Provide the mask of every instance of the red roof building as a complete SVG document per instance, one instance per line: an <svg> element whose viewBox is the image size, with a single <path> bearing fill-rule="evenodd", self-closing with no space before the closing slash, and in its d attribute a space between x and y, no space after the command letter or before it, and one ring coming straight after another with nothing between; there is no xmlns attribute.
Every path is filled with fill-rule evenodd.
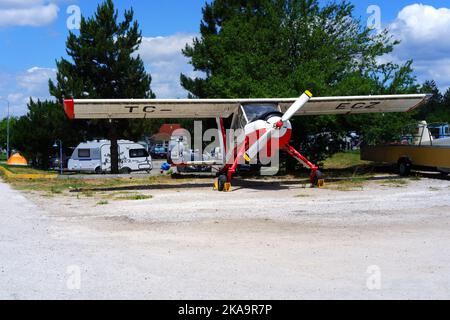
<svg viewBox="0 0 450 320"><path fill-rule="evenodd" d="M166 142L170 141L172 134L175 130L180 129L182 128L180 124L163 124L160 128L158 133L154 134L150 139L156 142Z"/></svg>

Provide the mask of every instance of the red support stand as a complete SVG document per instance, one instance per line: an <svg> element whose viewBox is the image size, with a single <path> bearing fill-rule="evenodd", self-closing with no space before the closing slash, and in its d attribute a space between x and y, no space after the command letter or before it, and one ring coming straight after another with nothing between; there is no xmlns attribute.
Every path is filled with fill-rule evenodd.
<svg viewBox="0 0 450 320"><path fill-rule="evenodd" d="M300 162L306 167L308 167L312 170L310 178L311 183L315 184L318 177L317 178L318 171L318 167L312 163L305 157L296 150L295 148L288 144L284 148L285 151Z"/></svg>
<svg viewBox="0 0 450 320"><path fill-rule="evenodd" d="M241 158L243 158L244 155L246 150L247 142L247 137L244 142L238 150L235 157L232 165L230 166L225 167L224 169L226 169L227 179L228 182L231 183L232 177L235 172Z"/></svg>

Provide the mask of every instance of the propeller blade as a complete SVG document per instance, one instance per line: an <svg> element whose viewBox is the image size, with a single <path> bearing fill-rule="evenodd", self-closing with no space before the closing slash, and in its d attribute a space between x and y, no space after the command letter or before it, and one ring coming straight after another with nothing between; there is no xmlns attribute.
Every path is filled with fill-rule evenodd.
<svg viewBox="0 0 450 320"><path fill-rule="evenodd" d="M271 128L267 130L265 134L260 137L247 151L244 155L245 160L248 161L256 157L259 152L266 146L272 135L274 131L280 129L286 121L287 121L305 105L309 101L312 96L311 92L307 90L297 100L286 112L283 116L281 120Z"/></svg>
<svg viewBox="0 0 450 320"><path fill-rule="evenodd" d="M283 116L281 120L283 123L289 120L293 116L309 101L312 96L311 92L307 90L299 98L286 112Z"/></svg>
<svg viewBox="0 0 450 320"><path fill-rule="evenodd" d="M244 155L245 161L249 161L257 156L257 155L267 144L270 139L272 134L276 129L277 128L272 127L253 144L247 151Z"/></svg>

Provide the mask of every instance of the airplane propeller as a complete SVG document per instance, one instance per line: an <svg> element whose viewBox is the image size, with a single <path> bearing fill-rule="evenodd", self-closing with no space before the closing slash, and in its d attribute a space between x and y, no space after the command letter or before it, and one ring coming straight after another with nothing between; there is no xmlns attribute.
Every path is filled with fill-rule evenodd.
<svg viewBox="0 0 450 320"><path fill-rule="evenodd" d="M253 158L255 158L260 151L265 147L275 131L281 129L285 123L291 119L311 98L312 96L311 92L307 90L303 93L285 113L282 117L281 120L276 123L263 134L247 151L244 155L245 160L249 161Z"/></svg>

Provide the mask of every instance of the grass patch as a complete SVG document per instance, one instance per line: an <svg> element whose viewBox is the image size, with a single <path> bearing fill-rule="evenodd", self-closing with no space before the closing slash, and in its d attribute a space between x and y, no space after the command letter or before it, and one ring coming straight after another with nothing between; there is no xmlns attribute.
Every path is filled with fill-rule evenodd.
<svg viewBox="0 0 450 320"><path fill-rule="evenodd" d="M5 181L11 184L16 189L26 191L40 191L52 193L62 193L65 191L76 190L80 190L84 196L91 197L96 191L96 189L100 189L129 186L142 186L156 184L164 184L173 183L177 180L172 180L170 176L155 176L157 177L137 178L130 178L80 179L73 178L69 179L51 179L53 180L46 179L26 180L3 177ZM183 181L179 179L179 183L183 183Z"/></svg>
<svg viewBox="0 0 450 320"><path fill-rule="evenodd" d="M150 195L134 194L135 195L130 195L120 196L114 197L113 200L144 200L151 199L154 197Z"/></svg>
<svg viewBox="0 0 450 320"><path fill-rule="evenodd" d="M327 177L332 178L337 177L342 178L340 177L355 178L353 177L370 178L375 175L374 171L375 167L373 163L369 161L364 161L360 159L360 153L359 149L354 151L350 151L337 153L323 161L320 167L325 172Z"/></svg>
<svg viewBox="0 0 450 320"><path fill-rule="evenodd" d="M303 194L299 194L294 196L297 198L306 198L311 196L309 195Z"/></svg>
<svg viewBox="0 0 450 320"><path fill-rule="evenodd" d="M154 197L151 195L145 195L134 192L126 191L120 191L118 192L114 192L106 194L103 194L101 198L104 199L116 201L135 200L146 200L151 199Z"/></svg>
<svg viewBox="0 0 450 320"><path fill-rule="evenodd" d="M322 188L326 189L340 191L363 191L364 187L364 183L366 182L368 178L362 177L352 177L354 178L342 179L344 180L329 182L325 181L325 186Z"/></svg>
<svg viewBox="0 0 450 320"><path fill-rule="evenodd" d="M101 205L105 205L109 204L109 202L105 200L104 200L97 202L96 206L97 204L97 206Z"/></svg>
<svg viewBox="0 0 450 320"><path fill-rule="evenodd" d="M325 170L336 169L346 169L361 166L366 166L372 163L371 162L362 160L360 158L360 153L359 149L354 151L350 151L337 153L330 157L325 160L323 164Z"/></svg>
<svg viewBox="0 0 450 320"><path fill-rule="evenodd" d="M53 194L61 194L63 192L62 189L57 186L53 186L50 188L50 192Z"/></svg>
<svg viewBox="0 0 450 320"><path fill-rule="evenodd" d="M407 186L409 183L409 181L405 179L390 179L392 180L387 180L381 181L381 186L390 187L394 187L399 188Z"/></svg>
<svg viewBox="0 0 450 320"><path fill-rule="evenodd" d="M16 189L26 191L42 191L52 193L61 193L68 190L81 188L87 185L84 181L78 180L64 180L54 179L52 180L46 179L26 180L22 179L6 178L5 176L5 181L9 183Z"/></svg>
<svg viewBox="0 0 450 320"><path fill-rule="evenodd" d="M94 196L94 192L87 190L88 191L83 191L82 194L84 197L92 197Z"/></svg>
<svg viewBox="0 0 450 320"><path fill-rule="evenodd" d="M48 198L53 198L54 196L55 195L50 193L46 193L41 196Z"/></svg>
<svg viewBox="0 0 450 320"><path fill-rule="evenodd" d="M435 187L429 187L429 190L432 191L439 191L442 189Z"/></svg>
<svg viewBox="0 0 450 320"><path fill-rule="evenodd" d="M51 171L47 171L43 170L35 169L31 167L25 166L12 166L5 164L0 164L0 166L4 167L6 169L15 174L45 174L54 173Z"/></svg>

